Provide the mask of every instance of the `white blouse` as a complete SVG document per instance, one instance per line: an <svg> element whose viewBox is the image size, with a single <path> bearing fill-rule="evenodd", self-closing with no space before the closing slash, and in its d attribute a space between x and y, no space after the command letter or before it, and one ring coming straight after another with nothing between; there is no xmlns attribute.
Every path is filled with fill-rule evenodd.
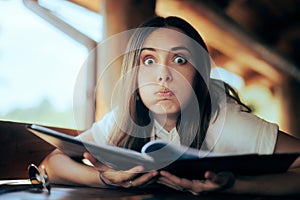
<svg viewBox="0 0 300 200"><path fill-rule="evenodd" d="M206 148L204 149L218 153L223 153L236 154L249 153L270 154L274 152L278 131L278 127L276 124L270 123L250 113L242 111L242 106L227 98L227 100L220 103L220 110L216 118L213 116L208 129L204 143ZM115 109L108 113L100 120L94 123L92 127L81 135L91 134L96 143L101 144L106 143L108 140L110 132L115 122L114 113L118 109ZM168 140L178 144L180 144L180 138L176 128L173 129L169 132L164 129L159 123L155 122L152 135L156 135L156 139Z"/></svg>

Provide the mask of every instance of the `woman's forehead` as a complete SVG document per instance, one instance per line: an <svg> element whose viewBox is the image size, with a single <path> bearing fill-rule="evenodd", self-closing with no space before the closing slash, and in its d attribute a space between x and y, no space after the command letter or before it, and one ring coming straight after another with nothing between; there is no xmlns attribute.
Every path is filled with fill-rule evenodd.
<svg viewBox="0 0 300 200"><path fill-rule="evenodd" d="M191 42L192 39L187 36L181 32L180 31L179 29L173 28L159 28L151 33L146 39L143 45L143 48L153 48L157 49L166 50L168 51L175 47L179 47L179 46L188 48L189 49Z"/></svg>

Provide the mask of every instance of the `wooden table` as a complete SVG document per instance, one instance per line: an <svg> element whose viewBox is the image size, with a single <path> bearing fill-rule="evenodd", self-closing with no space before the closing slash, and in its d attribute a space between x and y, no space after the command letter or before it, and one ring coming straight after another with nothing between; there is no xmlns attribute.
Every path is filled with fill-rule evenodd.
<svg viewBox="0 0 300 200"><path fill-rule="evenodd" d="M113 200L153 200L160 199L169 200L183 199L192 200L196 199L207 200L281 200L285 199L290 200L299 200L300 196L284 196L274 197L266 196L244 195L217 194L216 193L204 194L197 196L195 196L189 193L177 191L163 187L151 187L140 189L133 189L115 190L94 188L84 187L78 187L62 186L56 185L52 187L50 196L46 191L41 192L23 191L7 193L0 195L0 199L7 200L47 200L94 200L98 199Z"/></svg>

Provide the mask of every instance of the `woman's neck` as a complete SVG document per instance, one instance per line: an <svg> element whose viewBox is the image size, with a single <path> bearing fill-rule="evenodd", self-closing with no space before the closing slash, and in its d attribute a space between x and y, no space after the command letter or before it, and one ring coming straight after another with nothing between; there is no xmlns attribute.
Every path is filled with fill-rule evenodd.
<svg viewBox="0 0 300 200"><path fill-rule="evenodd" d="M154 114L154 118L163 128L169 132L170 131L175 127L176 127L177 121L177 114L176 116L174 115L158 115Z"/></svg>

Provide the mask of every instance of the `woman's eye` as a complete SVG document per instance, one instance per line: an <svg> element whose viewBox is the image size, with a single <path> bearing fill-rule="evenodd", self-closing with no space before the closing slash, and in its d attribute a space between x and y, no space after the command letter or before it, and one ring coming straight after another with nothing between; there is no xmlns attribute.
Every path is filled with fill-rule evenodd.
<svg viewBox="0 0 300 200"><path fill-rule="evenodd" d="M184 64L188 61L184 58L179 56L175 58L174 61L176 63L180 64Z"/></svg>
<svg viewBox="0 0 300 200"><path fill-rule="evenodd" d="M155 59L153 58L148 58L144 59L144 64L147 65L151 65L155 63Z"/></svg>

